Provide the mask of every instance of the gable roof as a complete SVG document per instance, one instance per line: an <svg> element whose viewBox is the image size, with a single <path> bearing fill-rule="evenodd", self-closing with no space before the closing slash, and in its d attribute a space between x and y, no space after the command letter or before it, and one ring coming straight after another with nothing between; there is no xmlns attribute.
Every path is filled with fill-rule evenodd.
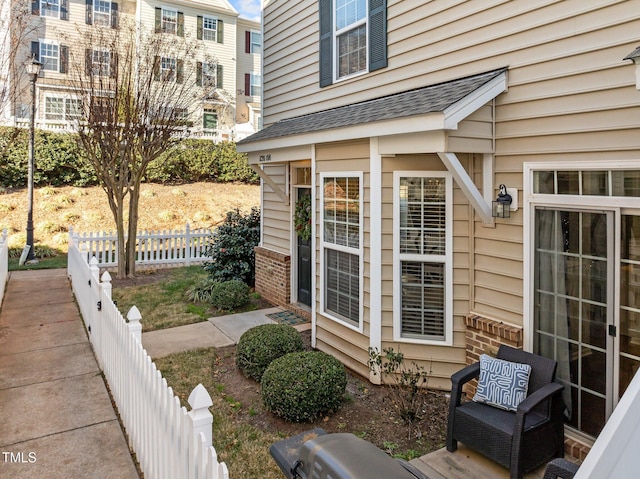
<svg viewBox="0 0 640 479"><path fill-rule="evenodd" d="M265 140L301 134L351 126L436 112L444 112L492 80L506 72L507 68L501 68L496 70L385 96L318 112L282 120L238 142L239 145Z"/></svg>

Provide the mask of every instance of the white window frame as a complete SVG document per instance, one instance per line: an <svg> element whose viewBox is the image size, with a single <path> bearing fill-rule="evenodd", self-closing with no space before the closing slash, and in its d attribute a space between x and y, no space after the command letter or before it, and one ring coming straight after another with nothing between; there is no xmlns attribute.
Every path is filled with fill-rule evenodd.
<svg viewBox="0 0 640 479"><path fill-rule="evenodd" d="M58 19L60 18L61 6L61 0L39 0L40 16L43 17ZM53 2L57 2L56 8L47 8L48 3L49 4ZM46 12L51 12L51 14L44 13ZM52 12L56 12L55 14Z"/></svg>
<svg viewBox="0 0 640 479"><path fill-rule="evenodd" d="M164 56L160 58L160 62L159 77L161 81L165 81L174 82L177 80L177 69L178 61L176 57L164 57ZM171 63L171 65L167 64Z"/></svg>
<svg viewBox="0 0 640 479"><path fill-rule="evenodd" d="M161 27L160 31L163 33L177 35L178 29L178 10L173 8L161 7ZM175 21L165 21L165 12L170 13L175 15ZM169 31L167 28L167 25L173 25L174 27L173 31Z"/></svg>
<svg viewBox="0 0 640 479"><path fill-rule="evenodd" d="M432 345L449 346L453 345L453 181L450 173L439 171L395 171L393 178L393 309L393 336L395 342ZM428 255L400 253L400 178L413 178L411 177L431 178L445 178L445 255ZM402 332L401 308L402 304L402 270L401 261L408 261L432 263L443 263L445 276L444 291L445 296L444 301L444 340L403 337Z"/></svg>
<svg viewBox="0 0 640 479"><path fill-rule="evenodd" d="M332 10L333 26L333 55L334 67L333 72L334 82L342 81L364 74L368 73L369 57L369 29L368 25L369 15L369 4L368 0L363 0L365 4L365 13L363 18L341 28L338 28L337 0L333 0ZM361 27L365 27L366 42L365 45L365 68L359 71L340 76L339 36Z"/></svg>
<svg viewBox="0 0 640 479"><path fill-rule="evenodd" d="M203 110L202 127L205 131L216 131L218 128L218 119L219 121L218 111L212 108L204 108ZM207 115L211 115L215 116L216 124L215 128L209 128L205 126L205 118Z"/></svg>
<svg viewBox="0 0 640 479"><path fill-rule="evenodd" d="M208 15L202 15L202 40L209 41L217 42L217 36L218 32L217 28L218 24L218 18ZM214 28L206 28L206 22L208 21L212 22ZM211 36L211 38L207 37Z"/></svg>
<svg viewBox="0 0 640 479"><path fill-rule="evenodd" d="M109 77L111 74L111 54L108 50L102 49L92 49L91 56L91 66L93 75L100 76Z"/></svg>
<svg viewBox="0 0 640 479"><path fill-rule="evenodd" d="M93 21L94 25L111 26L111 4L112 4L110 0L93 0ZM107 12L98 10L96 6L107 3L108 8Z"/></svg>
<svg viewBox="0 0 640 479"><path fill-rule="evenodd" d="M81 99L75 96L46 94L45 96L44 111L44 117L46 121L55 122L68 122L80 120L82 117L81 111L78 116L74 118L69 117L69 112L70 102L81 102ZM62 108L60 114L60 118L48 118L47 103L50 99L54 99L62 102Z"/></svg>
<svg viewBox="0 0 640 479"><path fill-rule="evenodd" d="M261 96L262 92L261 88L262 82L261 75L256 73L250 73L250 83L249 81L250 89L250 96ZM257 88L258 92L256 94L256 90Z"/></svg>
<svg viewBox="0 0 640 479"><path fill-rule="evenodd" d="M40 39L39 42L39 60L42 64L42 70L47 71L59 73L61 64L60 49L60 44L56 41ZM55 69L47 68L47 64L48 60L54 58L53 56L45 55L43 53L43 46L52 46L56 47L57 51L57 55L55 56L55 60L57 63L57 68Z"/></svg>
<svg viewBox="0 0 640 479"><path fill-rule="evenodd" d="M364 264L363 243L364 239L363 192L363 172L359 171L347 171L343 172L325 172L320 174L320 286L320 310L322 315L352 330L363 333L364 329L363 314L364 308L363 302ZM359 235L358 248L349 247L325 241L324 224L324 183L326 178L357 178L359 185ZM358 298L359 304L358 321L357 325L351 320L337 316L334 312L328 311L325 306L326 302L326 294L325 290L326 284L326 258L325 249L329 249L359 256L359 289Z"/></svg>
<svg viewBox="0 0 640 479"><path fill-rule="evenodd" d="M254 30L250 30L250 53L253 54L261 54L262 52L262 35L260 31ZM258 36L258 42L254 41L254 36Z"/></svg>
<svg viewBox="0 0 640 479"><path fill-rule="evenodd" d="M202 86L210 88L217 88L217 63L213 62L202 62Z"/></svg>

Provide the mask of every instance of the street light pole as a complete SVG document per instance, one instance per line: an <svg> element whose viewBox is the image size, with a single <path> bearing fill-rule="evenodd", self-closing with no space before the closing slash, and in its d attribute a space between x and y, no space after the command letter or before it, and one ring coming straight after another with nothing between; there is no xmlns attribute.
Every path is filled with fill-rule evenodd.
<svg viewBox="0 0 640 479"><path fill-rule="evenodd" d="M29 248L26 261L34 261L35 257L34 250L33 204L34 174L35 162L34 157L35 135L36 94L36 82L40 71L41 63L34 58L25 64L27 72L30 76L31 86L31 98L32 102L31 106L30 129L30 133L28 149L28 208L26 234L26 243Z"/></svg>

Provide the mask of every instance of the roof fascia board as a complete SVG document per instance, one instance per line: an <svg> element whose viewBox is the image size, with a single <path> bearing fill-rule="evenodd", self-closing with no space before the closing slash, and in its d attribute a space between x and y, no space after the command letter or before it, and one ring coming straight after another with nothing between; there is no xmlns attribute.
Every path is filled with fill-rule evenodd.
<svg viewBox="0 0 640 479"><path fill-rule="evenodd" d="M484 105L495 98L500 94L507 91L507 72L505 71L489 81L449 107L444 110L445 120L445 129L454 130L458 128L458 123L472 114Z"/></svg>
<svg viewBox="0 0 640 479"><path fill-rule="evenodd" d="M432 154L437 151L446 151L447 140L447 136L444 130L434 130L425 132L398 134L400 135L390 135L379 137L378 143L379 155L411 154L418 154L425 153Z"/></svg>
<svg viewBox="0 0 640 479"><path fill-rule="evenodd" d="M246 153L258 152L267 152L274 149L322 143L392 135L440 130L444 129L444 115L441 111L427 114L405 117L377 122L365 123L347 127L324 130L297 135L285 136L241 144L237 144L237 151Z"/></svg>
<svg viewBox="0 0 640 479"><path fill-rule="evenodd" d="M491 224L493 221L491 207L481 194L471 178L466 171L455 154L450 152L436 152L441 160L451 174L478 215L485 224Z"/></svg>
<svg viewBox="0 0 640 479"><path fill-rule="evenodd" d="M286 162L305 160L308 160L312 158L313 145L304 144L305 145L262 150L248 153L249 159L249 164L262 164Z"/></svg>

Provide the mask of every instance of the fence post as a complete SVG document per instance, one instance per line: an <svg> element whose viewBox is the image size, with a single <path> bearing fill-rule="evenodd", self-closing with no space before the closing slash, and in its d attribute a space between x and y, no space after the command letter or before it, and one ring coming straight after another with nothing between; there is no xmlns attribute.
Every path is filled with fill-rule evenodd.
<svg viewBox="0 0 640 479"><path fill-rule="evenodd" d="M134 336L140 344L142 344L141 337L142 326L140 322L141 318L141 314L136 306L132 306L127 315L128 324L127 324L129 332Z"/></svg>
<svg viewBox="0 0 640 479"><path fill-rule="evenodd" d="M190 266L191 262L192 255L191 248L191 240L190 227L189 223L186 224L185 235L185 248L186 266Z"/></svg>
<svg viewBox="0 0 640 479"><path fill-rule="evenodd" d="M203 433L206 440L205 447L212 446L212 431L213 417L208 408L213 405L212 399L204 386L200 382L193 390L188 398L188 402L193 409L188 413L191 419L192 429L192 436L197 438L199 433Z"/></svg>

